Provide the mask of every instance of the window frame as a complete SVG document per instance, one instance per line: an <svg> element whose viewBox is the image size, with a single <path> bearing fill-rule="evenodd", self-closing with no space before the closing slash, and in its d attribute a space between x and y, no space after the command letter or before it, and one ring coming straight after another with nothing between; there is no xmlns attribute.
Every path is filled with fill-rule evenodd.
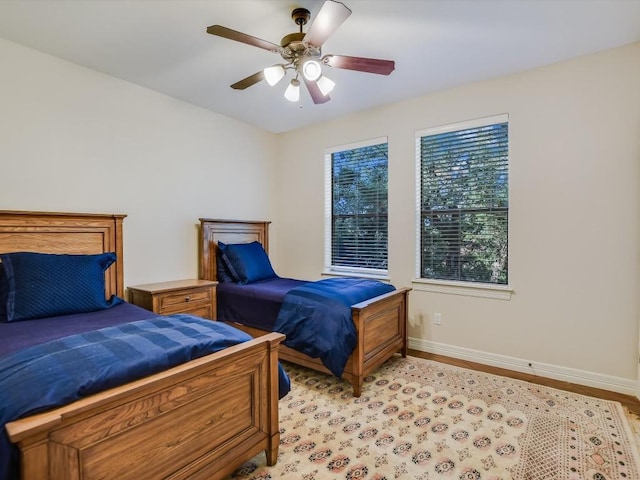
<svg viewBox="0 0 640 480"><path fill-rule="evenodd" d="M388 137L385 136L332 147L325 149L325 176L324 180L325 188L325 208L324 212L325 220L325 239L324 266L323 275L334 276L354 276L368 278L373 278L383 280L388 280L388 269L378 269L359 267L333 265L332 259L333 213L333 188L332 173L333 167L332 154L339 152L383 144L387 144L387 176L389 167L388 158ZM389 251L388 236L389 231L387 228L387 260ZM387 203L388 201L388 179L387 181Z"/></svg>
<svg viewBox="0 0 640 480"><path fill-rule="evenodd" d="M422 171L421 154L421 141L423 137L486 126L501 123L506 123L511 127L508 113L495 115L423 129L415 132L415 174L416 182L415 239L416 243L415 256L415 277L412 282L416 290L430 292L506 300L510 300L513 292L512 283L510 222L507 220L507 240L509 247L507 253L508 284L502 284L453 280L431 279L421 277L422 273L421 242L422 194L421 175ZM509 173L511 168L511 139L509 134L509 140L507 148L509 159L507 166ZM511 203L511 178L509 178L508 185L509 198ZM507 218L511 217L511 207L509 206Z"/></svg>

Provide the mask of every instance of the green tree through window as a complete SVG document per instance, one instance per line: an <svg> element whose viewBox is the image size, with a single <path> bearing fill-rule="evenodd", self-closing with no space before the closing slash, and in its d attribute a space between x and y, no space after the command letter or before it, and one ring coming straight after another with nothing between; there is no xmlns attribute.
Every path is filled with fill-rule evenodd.
<svg viewBox="0 0 640 480"><path fill-rule="evenodd" d="M420 207L420 278L503 284L508 283L508 214L509 210L508 179L508 121L496 123L481 124L466 128L440 131L431 135L428 130L418 135Z"/></svg>
<svg viewBox="0 0 640 480"><path fill-rule="evenodd" d="M387 142L334 151L330 154L331 210L330 240L331 246L329 269L334 269L369 270L374 273L387 271L388 218L387 213L388 153Z"/></svg>

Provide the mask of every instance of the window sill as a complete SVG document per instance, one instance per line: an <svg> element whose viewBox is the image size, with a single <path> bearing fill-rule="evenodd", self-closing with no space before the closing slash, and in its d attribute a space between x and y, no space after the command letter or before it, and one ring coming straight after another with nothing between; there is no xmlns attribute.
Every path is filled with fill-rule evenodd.
<svg viewBox="0 0 640 480"><path fill-rule="evenodd" d="M446 281L419 279L412 280L413 288L417 291L425 291L427 292L469 296L502 300L510 300L513 293L513 289L507 285L481 284L474 284L467 282Z"/></svg>

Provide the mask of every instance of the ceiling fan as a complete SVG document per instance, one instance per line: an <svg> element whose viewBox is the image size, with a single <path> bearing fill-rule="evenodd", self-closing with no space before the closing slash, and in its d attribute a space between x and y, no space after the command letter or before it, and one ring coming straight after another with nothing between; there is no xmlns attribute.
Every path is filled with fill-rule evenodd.
<svg viewBox="0 0 640 480"><path fill-rule="evenodd" d="M266 68L231 85L235 89L243 90L263 80L272 86L279 82L289 69L295 74L284 94L286 99L295 102L299 100L300 77L305 84L314 103L321 104L330 100L329 94L336 84L322 73L322 66L386 75L390 74L395 68L395 61L332 54L322 55L321 48L324 43L353 12L341 2L326 0L313 21L309 26L307 32L303 34L303 27L310 20L310 11L304 8L297 8L292 11L292 17L300 31L284 36L279 45L261 39L220 25L215 25L207 27L207 33L261 48L279 54L285 62Z"/></svg>

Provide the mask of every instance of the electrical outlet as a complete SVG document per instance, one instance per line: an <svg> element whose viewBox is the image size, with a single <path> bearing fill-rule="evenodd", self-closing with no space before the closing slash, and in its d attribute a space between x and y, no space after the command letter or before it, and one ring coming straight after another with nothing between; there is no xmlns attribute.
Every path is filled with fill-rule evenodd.
<svg viewBox="0 0 640 480"><path fill-rule="evenodd" d="M441 325L442 321L442 317L441 313L437 312L435 314L434 312L433 321L434 325Z"/></svg>

